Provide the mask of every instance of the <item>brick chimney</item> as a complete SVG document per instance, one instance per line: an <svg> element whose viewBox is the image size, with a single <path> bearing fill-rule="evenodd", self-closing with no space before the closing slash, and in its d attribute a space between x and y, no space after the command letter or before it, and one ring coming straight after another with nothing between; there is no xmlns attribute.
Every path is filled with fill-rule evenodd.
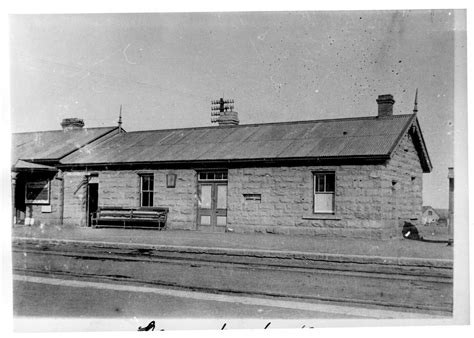
<svg viewBox="0 0 474 338"><path fill-rule="evenodd" d="M217 120L218 125L221 126L235 125L239 125L239 121L238 114L236 111L224 111L226 112L222 112Z"/></svg>
<svg viewBox="0 0 474 338"><path fill-rule="evenodd" d="M376 101L378 105L378 116L381 117L388 116L392 116L393 114L393 106L395 102L392 95L390 94L385 94L383 95L379 95Z"/></svg>
<svg viewBox="0 0 474 338"><path fill-rule="evenodd" d="M84 121L83 119L75 118L66 118L62 120L61 125L63 129L63 131L78 130L82 129L84 126Z"/></svg>

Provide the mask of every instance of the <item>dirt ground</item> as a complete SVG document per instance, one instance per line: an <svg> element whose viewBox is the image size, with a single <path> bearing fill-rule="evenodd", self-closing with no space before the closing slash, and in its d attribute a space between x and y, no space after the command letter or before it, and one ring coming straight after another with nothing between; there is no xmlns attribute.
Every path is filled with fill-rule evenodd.
<svg viewBox="0 0 474 338"><path fill-rule="evenodd" d="M23 237L88 241L158 245L185 246L244 249L254 249L280 251L292 251L352 255L391 257L405 257L435 259L453 259L453 248L447 245L447 228L433 225L417 227L422 237L429 241L419 241L404 239L400 232L400 237L387 240L336 238L297 236L252 233L248 234L228 233L206 233L197 231L167 230L163 231L130 229L104 228L96 229L92 228L70 227L46 225L42 226L33 226L15 225L12 230L12 237Z"/></svg>
<svg viewBox="0 0 474 338"><path fill-rule="evenodd" d="M442 224L432 223L428 225L421 225L417 227L422 237L429 239L438 240L447 240L448 238L448 228L446 224L444 223Z"/></svg>

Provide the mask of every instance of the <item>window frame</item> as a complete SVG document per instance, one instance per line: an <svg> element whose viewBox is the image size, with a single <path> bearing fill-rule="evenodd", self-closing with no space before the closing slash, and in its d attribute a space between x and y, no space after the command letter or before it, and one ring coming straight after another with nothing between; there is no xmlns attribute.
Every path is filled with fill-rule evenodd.
<svg viewBox="0 0 474 338"><path fill-rule="evenodd" d="M139 175L139 189L140 197L139 206L142 207L153 207L154 205L154 184L155 182L153 173L142 173L140 174ZM149 186L149 189L145 190L143 188L144 182L144 178L147 177L151 178L151 189ZM150 202L151 199L151 206L148 202L149 205L144 205L144 193L148 194L148 201Z"/></svg>
<svg viewBox="0 0 474 338"><path fill-rule="evenodd" d="M313 209L312 207L313 214L335 215L336 207L335 203L336 181L336 175L335 171L330 171L327 170L323 171L312 171L313 177L313 192L312 190L313 198ZM332 211L324 210L317 210L316 199L316 194L321 195L332 195ZM318 176L322 176L320 175L324 175L323 191L316 191L319 187ZM332 191L328 190L327 178L328 175L333 177L332 187L333 187Z"/></svg>
<svg viewBox="0 0 474 338"><path fill-rule="evenodd" d="M197 172L197 178L198 182L228 182L228 171L226 170L203 170Z"/></svg>
<svg viewBox="0 0 474 338"><path fill-rule="evenodd" d="M49 205L50 203L51 189L51 181L48 179L44 179L40 180L30 181L25 182L25 204L36 205ZM42 186L47 189L47 199L28 199L28 192L29 186L34 185L39 185L43 182L45 182L46 183Z"/></svg>

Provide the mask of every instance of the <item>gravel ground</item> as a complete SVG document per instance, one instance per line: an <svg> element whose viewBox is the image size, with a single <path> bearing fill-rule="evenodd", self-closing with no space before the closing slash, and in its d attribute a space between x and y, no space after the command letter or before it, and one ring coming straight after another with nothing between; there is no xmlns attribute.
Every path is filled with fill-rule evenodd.
<svg viewBox="0 0 474 338"><path fill-rule="evenodd" d="M207 233L196 231L168 230L167 231L103 228L99 229L48 225L42 226L33 226L15 225L12 230L12 237L23 237L61 239L124 243L137 243L155 245L164 245L227 248L272 250L279 251L293 251L353 255L381 256L386 257L404 257L438 259L453 259L453 248L446 245L447 235L447 228L438 226L419 227L420 234L426 239L434 242L415 241L401 238L403 237L386 240L336 238L292 236L271 234Z"/></svg>

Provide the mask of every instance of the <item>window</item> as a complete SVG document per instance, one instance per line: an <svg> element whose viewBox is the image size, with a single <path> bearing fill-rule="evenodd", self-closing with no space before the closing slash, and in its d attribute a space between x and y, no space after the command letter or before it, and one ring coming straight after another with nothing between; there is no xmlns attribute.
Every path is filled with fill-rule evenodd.
<svg viewBox="0 0 474 338"><path fill-rule="evenodd" d="M228 175L226 171L220 171L218 172L200 172L198 176L198 180L201 181L227 181L228 177Z"/></svg>
<svg viewBox="0 0 474 338"><path fill-rule="evenodd" d="M154 182L154 178L153 174L144 174L140 176L140 206L145 207L149 207L153 206L153 198Z"/></svg>
<svg viewBox="0 0 474 338"><path fill-rule="evenodd" d="M433 214L431 210L429 210L428 213L429 216L432 216Z"/></svg>
<svg viewBox="0 0 474 338"><path fill-rule="evenodd" d="M27 182L25 186L25 203L30 204L50 204L50 184L49 180L38 180L40 181Z"/></svg>
<svg viewBox="0 0 474 338"><path fill-rule="evenodd" d="M334 203L335 189L335 173L331 172L314 172L314 213L334 213L335 207Z"/></svg>

